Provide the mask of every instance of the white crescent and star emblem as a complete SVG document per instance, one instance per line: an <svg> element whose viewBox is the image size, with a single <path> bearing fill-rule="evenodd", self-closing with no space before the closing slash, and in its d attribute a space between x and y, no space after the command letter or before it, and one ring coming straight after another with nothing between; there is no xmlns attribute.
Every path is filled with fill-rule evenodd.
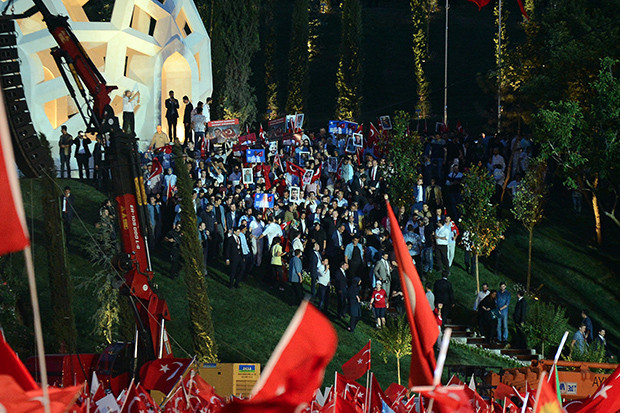
<svg viewBox="0 0 620 413"><path fill-rule="evenodd" d="M162 364L160 367L160 371L164 373L168 372L171 369L167 366L169 365Z"/></svg>
<svg viewBox="0 0 620 413"><path fill-rule="evenodd" d="M594 399L595 399L600 396L601 397L605 399L609 398L608 397L607 390L609 390L614 386L610 385L603 385L599 391L595 396Z"/></svg>

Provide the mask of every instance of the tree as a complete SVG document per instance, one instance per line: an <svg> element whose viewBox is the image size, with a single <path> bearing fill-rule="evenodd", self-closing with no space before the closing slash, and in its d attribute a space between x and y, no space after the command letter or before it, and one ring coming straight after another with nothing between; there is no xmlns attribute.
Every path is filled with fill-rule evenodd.
<svg viewBox="0 0 620 413"><path fill-rule="evenodd" d="M43 171L42 183L43 189L42 197L46 248L48 259L48 274L50 291L55 292L51 294L52 320L52 330L61 349L68 353L76 353L77 337L74 315L72 309L72 295L70 287L70 274L67 262L67 255L64 230L61 211L59 187L55 179L56 173L55 166ZM41 141L52 156L50 146L45 136L41 135Z"/></svg>
<svg viewBox="0 0 620 413"><path fill-rule="evenodd" d="M254 120L257 114L256 99L253 88L250 84L250 78L252 74L252 58L259 47L258 24L258 4L256 0L241 1L229 0L222 0L214 3L214 24L212 36L212 49L214 96L214 118L221 117L228 119L238 118L241 124Z"/></svg>
<svg viewBox="0 0 620 413"><path fill-rule="evenodd" d="M528 248L527 291L530 291L531 281L532 255L532 245L533 233L535 226L539 224L543 218L546 190L544 181L546 170L546 163L541 160L534 160L530 165L529 169L526 173L513 199L513 205L512 212L514 216L525 228L529 233Z"/></svg>
<svg viewBox="0 0 620 413"><path fill-rule="evenodd" d="M428 97L430 84L426 76L424 68L427 58L428 39L427 26L430 15L430 5L428 0L411 0L410 5L412 14L413 30L413 40L414 68L417 86L418 99L417 108L420 112L420 118L426 118L430 113L431 108Z"/></svg>
<svg viewBox="0 0 620 413"><path fill-rule="evenodd" d="M393 168L393 172L387 177L388 181L388 189L390 197L394 204L401 206L409 206L414 203L413 194L413 189L417 181L418 175L418 168L422 157L423 145L420 136L416 133L409 133L409 124L411 117L409 113L402 111L397 111L394 117L393 126L393 133L386 148L388 152L388 162Z"/></svg>
<svg viewBox="0 0 620 413"><path fill-rule="evenodd" d="M548 303L538 300L533 301L526 317L524 328L529 346L538 350L541 354L541 358L545 358L545 347L550 348L558 347L565 332L570 329L568 318L566 316L566 308Z"/></svg>
<svg viewBox="0 0 620 413"><path fill-rule="evenodd" d="M401 383L400 361L402 357L411 355L412 349L411 345L412 337L410 328L404 314L395 319L389 318L386 325L382 329L375 331L375 338L383 347L381 354L386 364L388 355L392 355L396 358L397 364L398 385L402 384Z"/></svg>
<svg viewBox="0 0 620 413"><path fill-rule="evenodd" d="M601 59L598 79L592 82L593 95L582 107L578 102L568 101L550 102L547 108L539 110L535 117L535 131L543 143L543 152L557 161L567 187L579 191L584 197L592 209L594 215L597 244L602 245L602 229L601 210L620 228L620 221L616 214L617 205L620 198L620 140L618 136L620 129L620 81L614 75L613 70L618 61L610 58Z"/></svg>
<svg viewBox="0 0 620 413"><path fill-rule="evenodd" d="M286 111L291 114L299 112L303 112L307 96L309 77L308 71L309 67L308 52L309 28L309 0L296 0L294 5L292 21L291 46L289 52L289 67L288 98L286 106Z"/></svg>
<svg viewBox="0 0 620 413"><path fill-rule="evenodd" d="M279 108L278 99L278 85L276 79L274 60L276 36L276 22L274 18L275 0L267 0L262 3L263 24L264 30L263 52L265 60L265 78L264 78L266 89L266 110L265 119L275 119L278 115Z"/></svg>
<svg viewBox="0 0 620 413"><path fill-rule="evenodd" d="M337 78L336 85L338 92L336 115L338 119L353 121L360 116L362 98L361 94L362 74L361 40L362 32L362 25L360 0L344 0L342 3L342 20L340 54L340 58L337 73Z"/></svg>
<svg viewBox="0 0 620 413"><path fill-rule="evenodd" d="M591 1L583 0L549 1L526 0L524 6L531 19L524 26L526 37L524 42L509 50L506 57L510 59L504 64L506 81L516 93L516 102L526 123L531 123L533 114L550 101L568 100L578 102L586 102L592 93L590 81L596 78L600 65L600 56L620 56L620 32L617 28L617 17L618 3L614 0Z"/></svg>
<svg viewBox="0 0 620 413"><path fill-rule="evenodd" d="M197 217L195 213L192 198L192 183L182 155L180 144L175 144L173 150L175 161L175 173L177 177L178 193L180 197L181 215L181 227L182 233L180 249L183 261L184 278L190 317L190 328L195 353L199 362L217 362L217 349L214 337L214 331L211 313L211 306L207 292L207 288L203 272L203 261L202 250L198 236L198 230Z"/></svg>
<svg viewBox="0 0 620 413"><path fill-rule="evenodd" d="M463 218L463 229L469 232L469 238L472 243L472 251L475 256L477 291L480 290L478 257L489 256L503 238L507 224L497 217L497 206L490 203L496 188L494 179L483 167L475 166L464 174L463 185L463 202L460 207Z"/></svg>

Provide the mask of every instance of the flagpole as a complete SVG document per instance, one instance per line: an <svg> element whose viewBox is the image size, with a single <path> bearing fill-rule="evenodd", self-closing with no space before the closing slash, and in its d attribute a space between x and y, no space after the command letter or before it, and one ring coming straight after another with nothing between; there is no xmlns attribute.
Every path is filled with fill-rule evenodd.
<svg viewBox="0 0 620 413"><path fill-rule="evenodd" d="M334 384L333 388L334 398L333 413L336 413L336 406L338 398L337 389L337 371L335 371L334 380Z"/></svg>
<svg viewBox="0 0 620 413"><path fill-rule="evenodd" d="M369 413L370 413L371 409L370 406L372 398L372 389L367 388L367 407L366 412ZM371 373L371 377L374 377L374 373ZM372 378L371 381L370 386L372 386Z"/></svg>
<svg viewBox="0 0 620 413"><path fill-rule="evenodd" d="M446 0L445 11L445 42L444 65L444 100L443 121L444 125L447 125L448 115L447 117L448 97L448 33L449 11L449 0Z"/></svg>
<svg viewBox="0 0 620 413"><path fill-rule="evenodd" d="M42 330L39 305L36 284L35 274L31 247L27 246L24 251L31 301L33 312L34 324L34 328L36 343L37 355L40 372L40 379L42 390L42 402L45 413L51 413L48 385L47 370L46 366L45 353Z"/></svg>
<svg viewBox="0 0 620 413"><path fill-rule="evenodd" d="M182 380L190 367L193 365L196 360L196 356L194 356L189 364L183 372L179 377L174 385L170 391L165 397L161 404L160 405L160 410L167 403L175 391L178 385Z"/></svg>
<svg viewBox="0 0 620 413"><path fill-rule="evenodd" d="M444 332L436 365L434 372L433 381L433 388L437 387L440 383L444 365L447 356L447 352L451 336L452 330L451 328L446 328ZM434 398L429 401L428 412L431 413L434 402Z"/></svg>
<svg viewBox="0 0 620 413"><path fill-rule="evenodd" d="M499 133L501 129L501 95L502 73L502 53L501 49L502 17L502 6L503 0L498 0L498 85L497 108L497 132Z"/></svg>
<svg viewBox="0 0 620 413"><path fill-rule="evenodd" d="M369 365L367 369L366 376L366 385L367 393L366 397L368 400L369 390L369 385L370 381L369 381L371 361L371 341L369 338Z"/></svg>

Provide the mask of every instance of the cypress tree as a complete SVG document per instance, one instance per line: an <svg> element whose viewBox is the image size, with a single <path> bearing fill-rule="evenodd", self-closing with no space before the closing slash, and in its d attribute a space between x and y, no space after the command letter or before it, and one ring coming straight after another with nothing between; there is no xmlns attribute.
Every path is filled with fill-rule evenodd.
<svg viewBox="0 0 620 413"><path fill-rule="evenodd" d="M222 0L214 3L214 22L212 38L212 54L214 90L215 116L227 119L239 118L241 124L254 120L257 114L256 99L253 88L250 84L250 78L252 74L251 61L254 54L259 48L258 23L258 0L239 1L233 0Z"/></svg>
<svg viewBox="0 0 620 413"><path fill-rule="evenodd" d="M361 9L360 0L344 0L342 4L342 17L340 59L338 67L336 84L338 92L336 115L338 119L348 120L352 121L359 117L361 113L361 106L362 98L361 94L362 72L361 65L362 61L361 52L361 38L362 30Z"/></svg>
<svg viewBox="0 0 620 413"><path fill-rule="evenodd" d="M203 273L202 258L202 251L198 237L198 230L197 217L194 211L192 199L192 184L182 154L181 145L175 144L173 150L175 161L175 173L177 177L177 185L180 198L182 235L180 248L183 261L183 278L185 283L190 319L190 329L192 336L193 346L199 362L217 362L217 349L215 341L210 302L207 292L207 287Z"/></svg>
<svg viewBox="0 0 620 413"><path fill-rule="evenodd" d="M430 8L429 0L411 0L410 3L412 13L413 31L414 68L417 86L418 101L416 109L420 110L420 118L426 118L430 112L430 103L428 98L429 88L429 83L424 68L427 57L428 43L428 37L427 26L430 15L429 6Z"/></svg>
<svg viewBox="0 0 620 413"><path fill-rule="evenodd" d="M291 46L289 52L289 67L288 98L286 106L287 113L292 114L298 112L303 112L307 95L309 79L308 75L309 63L308 47L309 31L309 0L296 0L293 11L292 20Z"/></svg>
<svg viewBox="0 0 620 413"><path fill-rule="evenodd" d="M263 2L262 10L263 12L263 25L265 29L264 34L263 49L265 60L265 77L264 79L266 87L266 110L265 119L276 119L279 110L278 97L278 87L276 79L274 60L276 36L276 25L274 17L275 0L267 0Z"/></svg>
<svg viewBox="0 0 620 413"><path fill-rule="evenodd" d="M72 309L72 296L70 288L70 274L67 262L67 255L64 230L61 213L60 196L55 178L56 172L55 167L52 166L44 172L42 179L43 192L42 197L46 248L48 259L48 275L51 294L52 320L52 330L60 348L69 353L76 353L77 338L74 315ZM47 139L42 134L41 139L43 145L51 152Z"/></svg>

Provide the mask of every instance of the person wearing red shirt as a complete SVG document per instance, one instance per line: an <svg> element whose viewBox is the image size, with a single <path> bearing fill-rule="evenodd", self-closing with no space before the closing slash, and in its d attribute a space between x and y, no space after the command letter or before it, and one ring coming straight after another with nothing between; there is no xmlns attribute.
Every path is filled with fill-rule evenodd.
<svg viewBox="0 0 620 413"><path fill-rule="evenodd" d="M385 326L385 322L386 309L389 305L386 300L387 293L382 287L382 281L377 281L374 289L372 293L372 297L370 303L373 307L373 310L376 318L377 326L379 329Z"/></svg>

